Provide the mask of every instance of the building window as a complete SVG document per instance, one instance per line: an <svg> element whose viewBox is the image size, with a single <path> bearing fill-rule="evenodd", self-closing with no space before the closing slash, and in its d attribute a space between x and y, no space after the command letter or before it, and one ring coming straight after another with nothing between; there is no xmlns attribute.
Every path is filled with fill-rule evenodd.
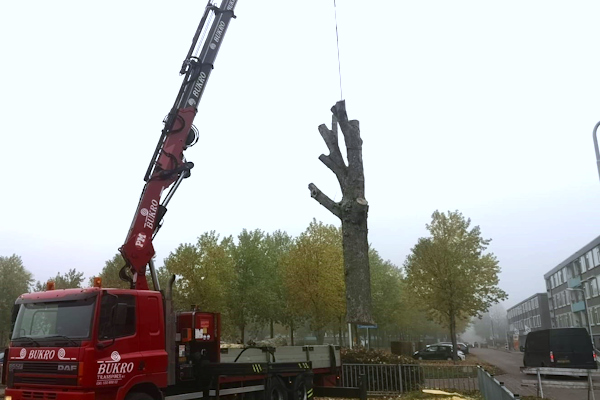
<svg viewBox="0 0 600 400"><path fill-rule="evenodd" d="M586 261L585 256L581 256L579 260L580 262L580 266L581 274L585 273L585 272L587 269Z"/></svg>
<svg viewBox="0 0 600 400"><path fill-rule="evenodd" d="M598 296L598 283L596 278L595 277L590 280L591 295L594 297Z"/></svg>
<svg viewBox="0 0 600 400"><path fill-rule="evenodd" d="M569 315L569 327L574 327L575 325L575 314L571 312L571 313L567 314Z"/></svg>
<svg viewBox="0 0 600 400"><path fill-rule="evenodd" d="M599 313L599 307L595 307L591 310L593 310L593 315L592 322L595 324L600 324Z"/></svg>
<svg viewBox="0 0 600 400"><path fill-rule="evenodd" d="M585 294L586 298L589 299L590 299L591 295L591 293L589 281L588 282L584 282L583 287Z"/></svg>
<svg viewBox="0 0 600 400"><path fill-rule="evenodd" d="M594 264L593 262L592 251L588 251L590 252L586 253L587 264L588 270L589 270L593 269L595 265Z"/></svg>
<svg viewBox="0 0 600 400"><path fill-rule="evenodd" d="M599 247L595 247L592 251L594 266L596 266L600 265L600 249Z"/></svg>
<svg viewBox="0 0 600 400"><path fill-rule="evenodd" d="M577 259L572 262L573 267L573 275L574 277L580 275L581 268L580 267L580 263L579 259Z"/></svg>

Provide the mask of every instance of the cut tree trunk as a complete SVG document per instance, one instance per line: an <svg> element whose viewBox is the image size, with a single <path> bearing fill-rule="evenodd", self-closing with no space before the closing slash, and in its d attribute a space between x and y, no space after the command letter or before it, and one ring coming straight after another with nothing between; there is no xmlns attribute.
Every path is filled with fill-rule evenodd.
<svg viewBox="0 0 600 400"><path fill-rule="evenodd" d="M340 185L343 197L340 202L334 202L312 183L308 185L312 197L341 220L342 226L346 292L347 322L358 324L372 324L371 306L370 273L368 254L367 222L368 204L365 198L363 161L362 160L362 140L360 136L359 120L348 120L344 101L339 101L331 110L333 114L332 121L332 130L328 129L324 124L319 126L319 131L330 151L329 155L322 154L319 158L336 176ZM344 162L338 143L338 123L341 128L346 146L348 165Z"/></svg>

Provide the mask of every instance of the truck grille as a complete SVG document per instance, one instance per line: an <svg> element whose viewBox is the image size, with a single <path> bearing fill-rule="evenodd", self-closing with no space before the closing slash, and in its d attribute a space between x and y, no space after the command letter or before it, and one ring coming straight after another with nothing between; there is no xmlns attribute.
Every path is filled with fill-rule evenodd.
<svg viewBox="0 0 600 400"><path fill-rule="evenodd" d="M13 382L15 384L27 384L48 385L75 386L77 383L77 377L70 378L66 377L39 377L23 376L15 375Z"/></svg>
<svg viewBox="0 0 600 400"><path fill-rule="evenodd" d="M55 393L37 392L25 391L21 393L23 393L23 397L22 398L26 400L53 400L57 399L57 394Z"/></svg>
<svg viewBox="0 0 600 400"><path fill-rule="evenodd" d="M23 363L23 368L21 371L24 373L49 373L54 374L58 373L58 369L59 363L43 363Z"/></svg>
<svg viewBox="0 0 600 400"><path fill-rule="evenodd" d="M19 385L44 385L67 386L77 386L78 363L64 363L42 362L24 362L22 363L11 363L9 366L12 384ZM37 392L30 392L34 395L41 395Z"/></svg>

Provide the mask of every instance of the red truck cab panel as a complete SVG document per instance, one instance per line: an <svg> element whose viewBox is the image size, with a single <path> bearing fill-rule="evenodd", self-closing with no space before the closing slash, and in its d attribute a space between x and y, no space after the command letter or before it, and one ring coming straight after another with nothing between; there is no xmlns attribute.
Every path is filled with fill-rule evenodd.
<svg viewBox="0 0 600 400"><path fill-rule="evenodd" d="M21 334L12 337L24 336L23 339L14 340L8 353L8 384L5 395L11 395L13 400L29 398L76 399L122 399L135 384L150 383L160 388L167 385L167 354L165 350L164 321L162 296L160 292L113 289L86 289L71 289L24 295L16 302L21 304L23 316L17 318L17 326L22 325ZM72 329L81 329L81 337L74 337L57 335L61 321ZM46 314L44 334L27 327L36 325L33 317ZM81 304L87 305L89 326L74 319L83 315L76 307ZM114 316L117 306L126 310L125 318L116 325ZM21 324L29 311L32 320Z"/></svg>

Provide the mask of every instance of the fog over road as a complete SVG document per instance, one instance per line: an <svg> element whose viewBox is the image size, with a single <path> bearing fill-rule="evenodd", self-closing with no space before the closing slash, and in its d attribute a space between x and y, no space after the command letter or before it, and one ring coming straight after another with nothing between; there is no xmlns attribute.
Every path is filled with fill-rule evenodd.
<svg viewBox="0 0 600 400"><path fill-rule="evenodd" d="M522 386L522 380L533 380L537 378L533 375L525 375L520 372L520 367L523 366L523 353L514 351L508 352L504 350L486 349L475 348L470 350L470 353L476 355L480 360L494 365L501 369L504 373L500 375L496 375L495 378L504 383L507 388L513 393L523 396L536 396L536 388L531 386ZM543 386L544 398L556 400L587 400L587 389L548 388ZM580 378L555 376L547 379L556 380L560 380L566 383L573 382L585 382ZM600 399L600 378L595 376L594 381L596 387L595 392L596 397Z"/></svg>

